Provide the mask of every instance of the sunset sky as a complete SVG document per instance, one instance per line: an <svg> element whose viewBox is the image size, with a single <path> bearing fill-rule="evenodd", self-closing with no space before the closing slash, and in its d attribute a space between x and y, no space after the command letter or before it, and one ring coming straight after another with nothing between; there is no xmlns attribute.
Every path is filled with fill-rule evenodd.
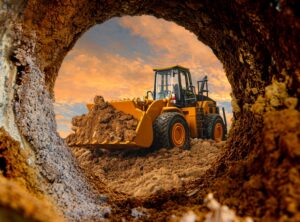
<svg viewBox="0 0 300 222"><path fill-rule="evenodd" d="M174 23L148 16L131 17L127 16L126 17L114 18L100 25L96 25L84 34L65 58L60 70L55 86L55 108L58 131L63 138L70 133L71 122L71 118L76 115L80 115L87 112L85 104L93 101L94 95L103 95L106 100L139 97L143 97L148 90L153 90L153 83L154 77L152 68L168 66L179 64L190 68L194 83L205 75L208 75L209 83L210 96L217 101L219 106L224 106L227 112L227 120L232 118L231 110L230 97L231 88L225 75L222 65L210 49L198 40L194 34L179 26Z"/></svg>

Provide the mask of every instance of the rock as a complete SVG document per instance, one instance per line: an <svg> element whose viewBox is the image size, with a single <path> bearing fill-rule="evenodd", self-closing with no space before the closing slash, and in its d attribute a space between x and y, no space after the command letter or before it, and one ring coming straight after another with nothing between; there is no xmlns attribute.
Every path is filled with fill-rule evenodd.
<svg viewBox="0 0 300 222"><path fill-rule="evenodd" d="M192 211L190 211L188 212L181 217L183 218L180 218L179 222L195 222L197 221L197 217L195 213Z"/></svg>
<svg viewBox="0 0 300 222"><path fill-rule="evenodd" d="M131 216L135 218L136 219L141 219L143 217L147 216L147 209L146 209L142 207L137 207L139 208L135 208L131 209Z"/></svg>
<svg viewBox="0 0 300 222"><path fill-rule="evenodd" d="M249 222L253 222L253 219L249 217L242 218L238 217L234 211L230 209L225 205L221 205L216 199L215 200L212 193L209 193L206 198L205 201L206 204L210 211L211 212L207 213L206 218L204 222Z"/></svg>

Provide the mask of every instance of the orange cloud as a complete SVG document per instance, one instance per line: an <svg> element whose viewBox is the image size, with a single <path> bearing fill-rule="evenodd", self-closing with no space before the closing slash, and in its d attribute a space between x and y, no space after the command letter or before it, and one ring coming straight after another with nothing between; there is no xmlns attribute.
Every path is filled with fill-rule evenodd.
<svg viewBox="0 0 300 222"><path fill-rule="evenodd" d="M133 35L137 35L147 40L149 44L156 52L157 56L151 57L146 57L151 61L145 61L140 58L133 59L122 57L116 54L111 54L106 51L100 52L98 56L90 54L83 49L76 48L69 53L73 56L72 60L67 60L63 63L56 82L55 91L56 102L91 102L95 94L104 95L107 100L128 97L140 97L144 95L146 90L152 90L153 86L153 82L152 67L163 66L168 66L174 64L181 64L190 68L194 81L198 80L207 74L209 78L210 87L214 98L221 101L230 100L229 94L231 90L230 86L223 70L222 66L210 49L199 41L194 34L179 26L174 23L148 16L130 17L127 16L120 19L120 24L124 27L130 29Z"/></svg>
<svg viewBox="0 0 300 222"><path fill-rule="evenodd" d="M148 43L152 45L154 50L160 52L164 52L160 58L154 61L160 65L165 65L169 66L171 64L178 63L182 64L182 62L187 63L191 69L201 63L204 66L211 65L217 62L220 66L220 63L213 53L211 49L200 42L194 34L182 27L172 22L169 22L165 20L156 18L151 16L141 16L135 17L125 16L120 19L120 24L125 27L131 30L133 34L142 37L148 41Z"/></svg>
<svg viewBox="0 0 300 222"><path fill-rule="evenodd" d="M211 96L217 100L226 101L231 100L230 96L231 88L221 64L210 48L201 43L194 34L182 27L174 23L148 16L143 16L135 17L125 16L120 19L121 25L131 30L133 34L145 38L152 47L157 51L161 52L161 56L157 59L156 57L152 59L153 64L160 66L169 66L173 64L180 64L190 68L193 77L194 83L196 86L196 81L201 79L204 75L208 75L212 93Z"/></svg>
<svg viewBox="0 0 300 222"><path fill-rule="evenodd" d="M61 138L65 138L70 134L70 130L59 130L57 131Z"/></svg>
<svg viewBox="0 0 300 222"><path fill-rule="evenodd" d="M55 115L56 120L60 120L66 118L62 115L58 114L59 115Z"/></svg>
<svg viewBox="0 0 300 222"><path fill-rule="evenodd" d="M56 117L57 125L58 123L58 127L57 131L62 138L66 138L65 137L70 134L72 125L71 124L71 117L63 117L66 119L57 119Z"/></svg>
<svg viewBox="0 0 300 222"><path fill-rule="evenodd" d="M83 54L79 53L75 55L73 60L65 61L61 68L55 87L55 96L57 102L91 102L95 94L104 95L106 99L118 99L128 97L128 98L141 96L145 95L145 91L152 88L152 67L139 58L133 60L122 57L118 55L103 54L101 58L87 54Z"/></svg>

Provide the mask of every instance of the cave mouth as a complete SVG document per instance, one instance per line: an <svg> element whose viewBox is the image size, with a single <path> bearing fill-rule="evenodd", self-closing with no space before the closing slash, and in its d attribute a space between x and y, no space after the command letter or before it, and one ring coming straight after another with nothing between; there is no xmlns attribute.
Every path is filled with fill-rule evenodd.
<svg viewBox="0 0 300 222"><path fill-rule="evenodd" d="M286 118L298 119L297 107L298 69L297 43L298 29L292 30L285 28L290 27L299 20L293 17L293 9L288 5L280 5L279 10L275 3L261 3L249 1L223 2L222 7L218 1L195 1L141 2L137 0L128 2L94 1L67 2L62 4L56 2L30 1L23 5L20 21L22 28L14 30L18 40L14 45L15 65L20 67L17 77L14 106L16 123L20 132L29 143L35 153L37 169L41 172L46 192L50 195L68 218L94 218L104 212L98 210L99 200L86 180L79 172L64 142L57 134L53 104L53 91L58 71L64 58L82 34L96 23L100 24L112 17L126 15L149 15L175 22L194 33L200 41L209 46L223 65L228 79L232 87L233 109L236 120L233 125L222 156L214 163L215 167L203 183L203 192L214 190L222 202L234 207L240 213L253 215L257 217L278 218L283 215L289 218L295 216L298 211L293 208L284 209L286 204L297 204L297 193L289 192L289 198L282 203L281 199L285 190L300 187L296 182L291 185L289 178L299 174L297 170L281 172L281 168L292 169L294 158L298 158L298 153L293 151L298 141L295 136L298 129L290 122L283 124ZM279 186L269 186L272 182ZM60 195L63 189L65 195ZM290 41L283 41L286 37ZM283 14L286 9L289 13ZM281 33L280 36L273 33Z"/></svg>
<svg viewBox="0 0 300 222"><path fill-rule="evenodd" d="M108 126L106 122L101 124L101 128L95 126L100 124L100 119L96 116L92 124L96 127L87 127L78 131L79 121L88 122L79 117L91 111L86 108L87 103L93 103L93 96L102 95L106 101L138 98L142 100L147 91L153 90L154 75L152 69L158 67L169 67L175 64L191 67L192 81L194 85L205 76L208 76L208 82L209 96L216 101L220 109L225 106L228 132L231 124L231 99L230 95L231 89L222 65L210 49L199 41L194 34L171 22L151 16L126 16L108 20L100 25L96 25L89 29L76 43L64 59L55 82L54 90L55 100L54 107L58 132L62 138L66 137L71 138L69 134L74 133L83 138L82 142L88 138L81 133L91 133L91 128L95 133L106 134L105 130ZM148 196L175 188L177 189L201 177L222 154L224 143L218 144L211 141L205 141L197 139L192 139L190 152L178 149L168 150L156 151L130 148L126 150L109 153L105 150L98 148L91 150L84 145L71 145L71 149L87 176L93 175L95 185L104 183L109 188L118 192L122 192L132 196ZM121 121L117 123L127 129L128 122ZM72 127L71 118L78 116ZM154 27L158 30L154 33L150 32ZM67 145L71 141L67 139ZM102 184L98 189L102 189Z"/></svg>
<svg viewBox="0 0 300 222"><path fill-rule="evenodd" d="M59 134L64 138L71 131L70 123L73 116L87 113L86 104L93 103L94 95L102 95L106 101L138 98L143 99L147 91L153 91L154 79L153 68L162 67L168 67L177 64L190 68L193 86L197 89L197 81L202 80L204 76L208 76L208 82L209 96L216 101L220 109L224 107L227 115L226 119L230 128L232 115L231 98L231 88L221 64L209 47L201 43L194 34L172 22L150 16L125 16L118 18L113 18L99 25L94 26L84 33L65 57L59 70L54 89L55 101L54 105ZM153 29L155 26L157 30L155 34L148 30Z"/></svg>

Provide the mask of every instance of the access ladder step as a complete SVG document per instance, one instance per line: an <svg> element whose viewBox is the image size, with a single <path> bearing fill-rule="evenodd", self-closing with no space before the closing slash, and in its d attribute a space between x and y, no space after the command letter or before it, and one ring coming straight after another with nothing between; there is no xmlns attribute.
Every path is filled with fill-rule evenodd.
<svg viewBox="0 0 300 222"><path fill-rule="evenodd" d="M205 136L204 129L204 112L203 108L199 107L197 107L196 110L196 122L197 130L198 138L203 138Z"/></svg>

